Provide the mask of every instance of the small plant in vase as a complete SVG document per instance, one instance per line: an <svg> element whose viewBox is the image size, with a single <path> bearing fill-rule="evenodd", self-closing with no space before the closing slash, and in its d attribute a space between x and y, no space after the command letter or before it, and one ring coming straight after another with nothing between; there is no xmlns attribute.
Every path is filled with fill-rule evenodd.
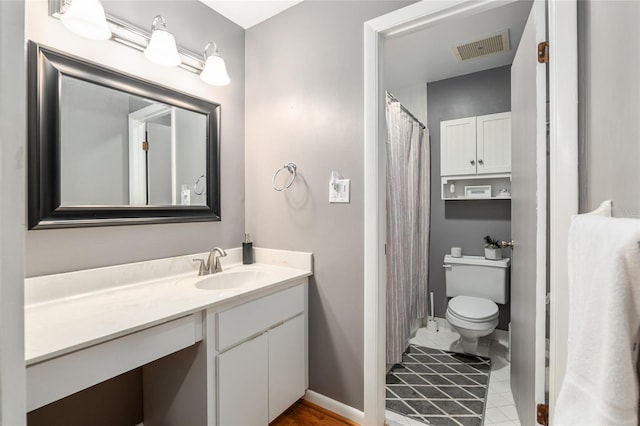
<svg viewBox="0 0 640 426"><path fill-rule="evenodd" d="M502 259L502 253L500 241L492 238L488 235L484 237L485 243L484 245L485 259L496 260Z"/></svg>

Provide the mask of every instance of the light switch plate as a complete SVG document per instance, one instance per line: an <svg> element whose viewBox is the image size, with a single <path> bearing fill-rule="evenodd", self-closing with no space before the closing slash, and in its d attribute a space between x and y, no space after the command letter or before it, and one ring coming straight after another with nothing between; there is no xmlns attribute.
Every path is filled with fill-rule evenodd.
<svg viewBox="0 0 640 426"><path fill-rule="evenodd" d="M329 203L350 203L350 179L337 179L329 183Z"/></svg>

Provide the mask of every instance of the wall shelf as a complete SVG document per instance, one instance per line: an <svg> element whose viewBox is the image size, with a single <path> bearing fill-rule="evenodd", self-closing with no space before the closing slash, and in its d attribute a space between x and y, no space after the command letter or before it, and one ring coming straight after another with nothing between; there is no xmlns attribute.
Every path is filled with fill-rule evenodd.
<svg viewBox="0 0 640 426"><path fill-rule="evenodd" d="M489 198L467 197L466 197L460 196L462 197L452 198L442 198L442 200L447 201L477 201L496 200L511 200L511 197L500 197L498 196Z"/></svg>
<svg viewBox="0 0 640 426"><path fill-rule="evenodd" d="M511 173L505 173L503 174L475 175L451 176L445 176L441 178L441 199L445 201L500 200L510 200L511 196L500 196L500 189L506 189L510 194L511 188ZM490 189L491 197L484 198L476 197L465 197L465 186L479 186L483 185L488 185L492 188ZM451 190L453 185L453 193Z"/></svg>

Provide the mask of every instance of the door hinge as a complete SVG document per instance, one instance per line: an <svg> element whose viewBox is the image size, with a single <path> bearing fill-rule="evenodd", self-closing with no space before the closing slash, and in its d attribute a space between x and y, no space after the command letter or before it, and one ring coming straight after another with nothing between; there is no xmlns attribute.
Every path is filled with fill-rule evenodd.
<svg viewBox="0 0 640 426"><path fill-rule="evenodd" d="M148 151L149 149L149 142L147 141L143 141L142 146L143 151Z"/></svg>
<svg viewBox="0 0 640 426"><path fill-rule="evenodd" d="M537 423L544 426L548 426L548 414L549 406L546 404L537 404Z"/></svg>
<svg viewBox="0 0 640 426"><path fill-rule="evenodd" d="M545 63L545 64L549 63L549 44L548 40L543 42L538 43L538 62L541 63Z"/></svg>

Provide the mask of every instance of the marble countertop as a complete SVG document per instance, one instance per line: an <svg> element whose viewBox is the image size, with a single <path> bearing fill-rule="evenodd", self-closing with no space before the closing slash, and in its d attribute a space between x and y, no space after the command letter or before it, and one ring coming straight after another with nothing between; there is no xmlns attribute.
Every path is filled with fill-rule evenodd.
<svg viewBox="0 0 640 426"><path fill-rule="evenodd" d="M25 311L25 356L27 366L80 349L100 343L209 308L222 310L226 307L245 302L293 286L303 278L312 275L312 254L263 249L255 249L256 263L244 266L238 260L239 249L232 249L223 264L223 273L243 270L258 270L266 272L266 278L244 287L224 290L209 290L197 288L194 284L199 278L191 260L203 254L84 271L26 279L27 293ZM162 274L167 262L176 262L184 267L167 267L172 274ZM145 270L152 279L140 282L139 278L145 276ZM134 283L122 278L133 276ZM83 287L82 280L88 282Z"/></svg>

